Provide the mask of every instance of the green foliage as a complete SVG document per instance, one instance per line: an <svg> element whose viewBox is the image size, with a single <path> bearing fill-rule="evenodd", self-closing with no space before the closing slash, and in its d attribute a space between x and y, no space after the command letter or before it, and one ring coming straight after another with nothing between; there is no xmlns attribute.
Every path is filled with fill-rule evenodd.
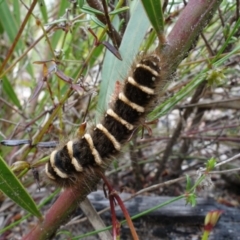
<svg viewBox="0 0 240 240"><path fill-rule="evenodd" d="M192 194L188 194L186 197L186 204L189 204L193 207L195 207L197 203L196 198L196 196L193 192Z"/></svg>
<svg viewBox="0 0 240 240"><path fill-rule="evenodd" d="M18 1L14 1L14 15L12 14L8 4L7 5L7 1L3 1L1 2L0 3L0 16L1 14L0 22L4 29L7 34L10 41L13 42L15 37L16 37L20 22L20 9L18 5ZM23 50L23 44L22 39L19 39L18 43L16 47L16 53L20 54L20 50Z"/></svg>
<svg viewBox="0 0 240 240"><path fill-rule="evenodd" d="M24 221L30 218L32 216L29 212L29 214L24 215L21 219L17 220L5 227L0 230L0 234L1 234L5 232L10 229L19 225ZM59 188L57 189L52 193L48 196L43 199L42 199L41 203L36 207L39 209L44 206L48 203L50 202L59 194L60 190Z"/></svg>
<svg viewBox="0 0 240 240"><path fill-rule="evenodd" d="M15 175L7 165L2 157L0 155L0 190L17 204L21 207L27 211L40 218L41 214L38 209L34 201Z"/></svg>
<svg viewBox="0 0 240 240"><path fill-rule="evenodd" d="M222 69L212 69L214 70L209 70L207 74L206 79L208 81L208 85L211 86L217 86L224 83L225 76Z"/></svg>
<svg viewBox="0 0 240 240"><path fill-rule="evenodd" d="M15 92L13 87L6 76L4 76L2 82L3 87L3 91L6 93L7 99L8 99L15 105L19 108L21 109L21 105L16 93Z"/></svg>
<svg viewBox="0 0 240 240"><path fill-rule="evenodd" d="M100 11L86 5L84 6L82 6L81 11L84 13L90 14L91 16L91 14L96 15L94 14L103 15L104 17L104 13Z"/></svg>
<svg viewBox="0 0 240 240"><path fill-rule="evenodd" d="M215 158L212 158L208 160L206 164L206 171L209 172L213 170L214 169L217 162Z"/></svg>
<svg viewBox="0 0 240 240"><path fill-rule="evenodd" d="M43 214L51 206L46 206L59 192L53 190L51 183L46 183L44 175L44 164L48 161L51 150L38 148L36 144L42 141L49 141L61 139L65 142L72 137L75 130L81 122L86 121L91 125L101 119L115 91L117 81L123 82L139 52L153 52L159 44L159 35L171 32L184 6L183 1L168 1L164 10L160 0L125 1L121 0L109 6L109 18L120 39L119 49L114 49L120 53L123 61L116 58L102 43L106 42L114 48L116 47L109 35L109 26L97 17L105 15L102 9L96 9L89 5L90 1L78 0L76 6L68 1L53 1L52 6L45 0L37 1L36 6L23 25L23 21L29 12L30 5L24 6L21 1L0 1L0 59L1 65L6 60L5 67L0 66L1 91L0 102L0 139L31 139L32 146L0 147L0 189L13 202L30 213L1 230L1 233L22 224L25 219L32 221L31 216L41 217L40 206ZM197 121L199 115L208 118L203 113L214 109L215 105L203 108L199 105L205 101L210 101L218 96L236 97L231 85L238 77L236 59L240 51L239 38L240 19L233 19L237 10L236 3L224 1L218 11L224 21L218 15L214 15L197 42L191 42L192 48L186 55L184 48L180 53L186 56L177 71L166 77L167 86L161 91L154 110L149 114L146 123L142 123L146 130L141 141L131 142L131 147L137 154L130 154L114 161L113 169L109 175L116 182L117 174L124 176L126 172L133 172L136 187L133 191L139 190L138 183L143 187L158 184L160 176L164 179L164 174L160 171L159 176L153 179L169 146L167 142L176 136L176 142L172 144L168 159L171 159L170 169L178 161L182 160L178 172L182 173L182 166L186 167L186 186L182 185L183 193L170 201L153 207L132 217L135 219L180 199L184 199L194 207L197 203L196 191L207 178L207 173L202 173L195 182L190 178L192 163L206 167L206 172L212 171L217 163L215 158L207 159L217 153L209 152L208 145L215 144L212 149L229 147L228 136L239 137L239 127L234 121L229 128L222 127L222 132L216 132L215 126L222 126L222 117L209 124L212 119ZM43 199L36 198L37 181L32 176L32 168L38 168L40 175L40 185L49 198ZM29 167L16 176L10 168L14 162L24 161ZM198 101L192 103L191 99L200 87L205 84L204 91L200 91ZM176 126L182 121L182 128L178 136L174 135ZM196 113L195 117L186 117L188 104L192 105L191 116ZM235 112L230 119L238 119L238 106L231 110ZM187 152L181 152L181 147L190 142ZM82 236L71 238L77 239L96 234L99 230ZM178 55L174 55L165 65L169 66ZM63 231L58 234L69 236L69 231ZM17 40L16 48L12 48L13 40ZM96 38L89 32L88 27L95 33ZM169 40L166 36L165 51ZM147 122L158 119L159 123ZM206 126L206 132L202 131L202 126ZM223 141L218 140L222 136L226 137ZM121 151L129 151L128 146ZM129 182L120 178L119 182ZM184 43L184 37L178 40ZM35 97L28 101L35 92ZM62 72L61 78L56 74ZM235 144L232 149L239 148ZM43 64L33 64L39 61ZM27 5L34 1L27 1ZM173 115L174 120L169 122ZM124 6L124 2L130 3ZM22 26L23 32L19 31ZM169 114L169 119L165 116ZM151 133L150 138L147 133Z"/></svg>
<svg viewBox="0 0 240 240"><path fill-rule="evenodd" d="M189 192L191 190L192 186L191 180L189 176L190 175L186 175L186 192Z"/></svg>
<svg viewBox="0 0 240 240"><path fill-rule="evenodd" d="M152 26L158 35L164 32L164 18L162 10L161 1L162 0L141 0L147 15L150 21Z"/></svg>

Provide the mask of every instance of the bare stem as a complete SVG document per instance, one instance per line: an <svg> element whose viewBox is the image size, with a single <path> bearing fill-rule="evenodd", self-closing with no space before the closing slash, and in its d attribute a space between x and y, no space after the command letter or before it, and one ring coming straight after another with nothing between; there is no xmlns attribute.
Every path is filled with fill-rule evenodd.
<svg viewBox="0 0 240 240"><path fill-rule="evenodd" d="M166 77L169 76L169 72L174 72L180 63L186 56L190 50L193 46L202 30L210 20L213 15L220 4L222 0L190 0L187 5L181 13L178 20L169 34L167 38L167 44L160 53L162 59L164 59L164 69L166 72Z"/></svg>

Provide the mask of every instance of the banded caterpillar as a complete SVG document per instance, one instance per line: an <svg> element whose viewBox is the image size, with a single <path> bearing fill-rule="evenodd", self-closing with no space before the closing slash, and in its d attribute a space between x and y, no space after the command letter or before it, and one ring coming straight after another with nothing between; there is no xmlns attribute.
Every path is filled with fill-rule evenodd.
<svg viewBox="0 0 240 240"><path fill-rule="evenodd" d="M49 178L64 187L75 186L80 175L93 168L99 168L104 170L108 165L108 163L112 156L119 153L123 144L130 138L135 128L138 127L152 108L159 92L159 86L163 84L160 75L160 59L157 55L153 54L140 59L133 67L131 72L125 81L122 89L116 98L111 108L108 109L101 123L97 124L95 128L90 133L86 133L81 139L71 140L65 146L58 150L53 151L49 161L46 165L46 173Z"/></svg>

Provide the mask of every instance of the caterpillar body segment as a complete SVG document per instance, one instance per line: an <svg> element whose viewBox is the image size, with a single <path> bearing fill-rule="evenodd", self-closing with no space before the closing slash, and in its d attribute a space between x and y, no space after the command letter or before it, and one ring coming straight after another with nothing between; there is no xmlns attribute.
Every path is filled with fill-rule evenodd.
<svg viewBox="0 0 240 240"><path fill-rule="evenodd" d="M110 116L114 118L114 119L125 127L129 130L133 130L134 126L126 121L115 113L112 109L108 109L107 111L107 115L104 117ZM106 122L106 119L105 120Z"/></svg>
<svg viewBox="0 0 240 240"><path fill-rule="evenodd" d="M154 94L154 90L150 88L140 85L131 77L128 77L127 82L131 84L131 85L136 87L140 89L141 91L146 93L150 95Z"/></svg>
<svg viewBox="0 0 240 240"><path fill-rule="evenodd" d="M138 127L155 104L161 83L160 70L160 58L156 55L149 55L139 60L133 67L129 75L126 79L120 92L111 106L107 111L101 123L97 124L95 128L90 133L86 133L83 137L69 142L62 148L52 152L50 159L45 168L46 174L50 179L62 186L67 187L76 185L78 177L82 174L86 175L90 172L95 173L90 169L106 169L110 161L111 157L119 153L123 144L129 139L136 127Z"/></svg>

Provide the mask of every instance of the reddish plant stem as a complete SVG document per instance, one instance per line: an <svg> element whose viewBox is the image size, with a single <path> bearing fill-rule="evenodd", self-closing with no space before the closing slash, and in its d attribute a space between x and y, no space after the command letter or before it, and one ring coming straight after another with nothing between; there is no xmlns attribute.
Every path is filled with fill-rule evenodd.
<svg viewBox="0 0 240 240"><path fill-rule="evenodd" d="M139 239L134 226L131 218L123 202L119 196L118 194L114 193L114 197L117 201L121 209L122 210L125 217L128 225L130 229L132 236L134 240L138 240Z"/></svg>
<svg viewBox="0 0 240 240"><path fill-rule="evenodd" d="M197 37L198 37L202 30L210 20L213 15L220 4L222 0L190 0L187 5L183 10L180 15L178 20L169 34L167 38L167 43L160 53L161 59L164 59L164 70L166 70L166 77L169 76L169 72L174 72L179 64L185 57L196 41Z"/></svg>
<svg viewBox="0 0 240 240"><path fill-rule="evenodd" d="M138 240L139 239L132 221L130 216L122 200L119 196L117 192L111 186L103 173L100 173L102 178L108 189L109 193L109 197L111 208L111 213L115 215L114 204L115 199L123 212L131 232L132 236L134 240ZM114 231L113 232L113 236L116 236L118 231L117 230L117 223L116 216L115 216L112 218L113 220L113 227Z"/></svg>
<svg viewBox="0 0 240 240"><path fill-rule="evenodd" d="M58 226L62 222L62 218L67 218L69 214L72 210L76 208L78 202L76 198L76 196L73 190L71 189L66 189L59 197L55 203L49 210L45 217L44 221L39 223L27 236L23 237L24 240L43 239L50 239L55 232L57 228L55 227ZM62 217L57 217L55 216L60 216Z"/></svg>
<svg viewBox="0 0 240 240"><path fill-rule="evenodd" d="M114 204L114 196L110 194L109 199L111 212L112 224L112 229L113 239L116 240L118 237L118 233L117 228L118 222L116 216Z"/></svg>
<svg viewBox="0 0 240 240"><path fill-rule="evenodd" d="M63 193L59 196L57 200L48 211L43 221L39 222L27 235L22 238L24 240L42 240L53 239L55 233L61 224L65 222L71 217L71 213L76 209L80 202L84 200L86 196L97 183L100 179L97 173L95 179L89 178L89 174L85 173L77 180L79 181L78 188L69 189L65 189ZM88 188L83 184L80 187L80 183L87 183L88 183Z"/></svg>

